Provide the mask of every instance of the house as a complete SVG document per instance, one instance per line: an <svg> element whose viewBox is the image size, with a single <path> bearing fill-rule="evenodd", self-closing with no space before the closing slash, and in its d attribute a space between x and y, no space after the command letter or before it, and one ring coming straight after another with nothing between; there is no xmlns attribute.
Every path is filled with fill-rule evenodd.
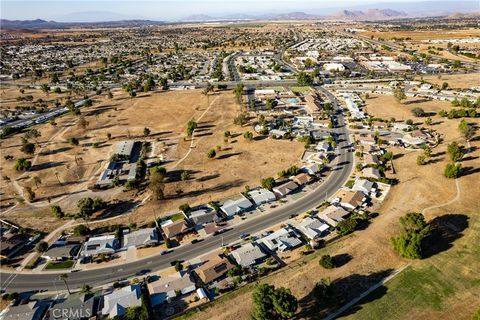
<svg viewBox="0 0 480 320"><path fill-rule="evenodd" d="M282 252L288 250L289 250L301 245L302 243L298 234L293 228L288 226L278 230L263 238L259 240L263 245L271 251L276 251L278 250Z"/></svg>
<svg viewBox="0 0 480 320"><path fill-rule="evenodd" d="M426 141L420 137L414 137L408 134L406 134L401 138L401 142L406 146L408 147L409 146L419 148L425 145L426 143Z"/></svg>
<svg viewBox="0 0 480 320"><path fill-rule="evenodd" d="M235 250L231 253L232 258L235 260L238 265L245 267L249 267L258 264L266 258L267 256L256 243L248 243L243 245L239 248Z"/></svg>
<svg viewBox="0 0 480 320"><path fill-rule="evenodd" d="M373 190L374 183L368 180L364 179L357 178L352 188L353 191L360 191L367 195Z"/></svg>
<svg viewBox="0 0 480 320"><path fill-rule="evenodd" d="M115 149L114 154L116 154L122 159L130 159L130 157L132 153L135 142L136 141L124 141L120 142L115 145Z"/></svg>
<svg viewBox="0 0 480 320"><path fill-rule="evenodd" d="M341 196L339 197L341 198L340 205L344 207L345 208L353 210L359 207L364 203L365 197L363 193L359 191L343 191Z"/></svg>
<svg viewBox="0 0 480 320"><path fill-rule="evenodd" d="M358 140L363 145L375 145L376 143L376 141L375 136L371 135L361 135Z"/></svg>
<svg viewBox="0 0 480 320"><path fill-rule="evenodd" d="M192 229L191 228L191 227L185 219L180 219L170 223L163 224L162 227L164 233L167 238L172 238L187 232Z"/></svg>
<svg viewBox="0 0 480 320"><path fill-rule="evenodd" d="M296 183L292 181L289 181L273 188L273 192L279 196L279 197L283 197L289 194L295 190L299 187Z"/></svg>
<svg viewBox="0 0 480 320"><path fill-rule="evenodd" d="M306 185L313 181L313 177L305 173L300 173L292 178L292 181L299 185Z"/></svg>
<svg viewBox="0 0 480 320"><path fill-rule="evenodd" d="M162 277L155 281L148 283L147 287L150 294L150 300L152 305L154 306L158 305L175 297L179 294L186 294L192 292L196 290L195 282L193 276L190 272L186 271L180 271L173 274Z"/></svg>
<svg viewBox="0 0 480 320"><path fill-rule="evenodd" d="M344 220L350 213L343 208L332 205L330 205L322 212L318 214L319 218L327 223L333 227L336 227L338 223Z"/></svg>
<svg viewBox="0 0 480 320"><path fill-rule="evenodd" d="M96 256L100 254L111 254L115 253L118 247L119 243L115 236L116 235L107 235L103 236L95 237L90 238L87 242L85 242L83 250L82 255L86 257Z"/></svg>
<svg viewBox="0 0 480 320"><path fill-rule="evenodd" d="M41 301L31 301L26 304L23 304L15 306L9 306L8 309L3 312L1 319L4 320L39 320L43 319L43 317L47 309L47 304Z"/></svg>
<svg viewBox="0 0 480 320"><path fill-rule="evenodd" d="M42 258L46 259L47 260L59 261L71 259L76 256L80 248L80 245L70 244L69 245L57 246L51 248L42 254Z"/></svg>
<svg viewBox="0 0 480 320"><path fill-rule="evenodd" d="M315 175L321 172L322 168L323 165L318 164L314 163L310 164L308 164L300 168L302 171L307 173L311 175Z"/></svg>
<svg viewBox="0 0 480 320"><path fill-rule="evenodd" d="M269 135L277 139L281 139L285 137L287 133L288 132L284 130L274 129L269 131Z"/></svg>
<svg viewBox="0 0 480 320"><path fill-rule="evenodd" d="M216 280L225 275L230 269L234 268L234 266L228 259L224 257L219 255L215 255L215 256L206 261L206 262L195 270L195 272L205 285Z"/></svg>
<svg viewBox="0 0 480 320"><path fill-rule="evenodd" d="M249 191L248 194L249 196L252 200L257 206L266 203L276 200L275 194L269 190L264 188L260 188Z"/></svg>
<svg viewBox="0 0 480 320"><path fill-rule="evenodd" d="M392 126L394 131L408 131L412 130L413 127L412 126L405 123L401 123L397 122L395 124L394 122Z"/></svg>
<svg viewBox="0 0 480 320"><path fill-rule="evenodd" d="M306 97L305 95L305 100L306 104L305 109L308 114L312 115L316 115L320 113L322 109L322 106L320 101L318 95L307 95Z"/></svg>
<svg viewBox="0 0 480 320"><path fill-rule="evenodd" d="M320 142L316 145L315 149L316 151L323 152L328 152L330 149L330 144L327 142Z"/></svg>
<svg viewBox="0 0 480 320"><path fill-rule="evenodd" d="M0 257L5 257L9 258L14 256L18 252L29 242L30 235L26 234L13 233L9 233L0 238Z"/></svg>
<svg viewBox="0 0 480 320"><path fill-rule="evenodd" d="M216 211L211 208L207 206L203 206L189 212L188 214L190 219L195 225L200 226L216 221L218 218Z"/></svg>
<svg viewBox="0 0 480 320"><path fill-rule="evenodd" d="M378 169L370 167L367 167L362 170L362 172L363 176L367 178L380 179L381 177L380 172Z"/></svg>
<svg viewBox="0 0 480 320"><path fill-rule="evenodd" d="M242 195L239 196L239 197L233 200L229 200L225 201L223 205L220 208L226 215L230 217L235 215L236 214L246 211L252 207L253 205L250 201L249 199Z"/></svg>
<svg viewBox="0 0 480 320"><path fill-rule="evenodd" d="M317 219L310 217L308 217L304 219L296 226L297 229L309 239L312 240L322 236L329 228L329 226L321 221Z"/></svg>
<svg viewBox="0 0 480 320"><path fill-rule="evenodd" d="M376 165L380 163L379 159L377 155L373 155L373 154L366 153L365 155L364 153L364 157L362 161L365 165Z"/></svg>
<svg viewBox="0 0 480 320"><path fill-rule="evenodd" d="M123 316L125 313L127 308L141 306L141 292L140 285L136 284L130 286L124 287L116 290L110 293L105 295L103 299L103 307L101 311L101 314L110 318L119 317Z"/></svg>
<svg viewBox="0 0 480 320"><path fill-rule="evenodd" d="M124 247L129 247L133 246L139 248L143 247L148 246L156 245L159 241L158 231L157 228L143 228L145 229L140 229L129 233L124 235Z"/></svg>
<svg viewBox="0 0 480 320"><path fill-rule="evenodd" d="M49 320L63 320L67 319L72 320L85 320L95 318L97 314L99 306L99 299L95 298L95 296L91 294L86 294L79 293L75 294L71 294L65 299L57 300L54 305L50 308L49 313Z"/></svg>

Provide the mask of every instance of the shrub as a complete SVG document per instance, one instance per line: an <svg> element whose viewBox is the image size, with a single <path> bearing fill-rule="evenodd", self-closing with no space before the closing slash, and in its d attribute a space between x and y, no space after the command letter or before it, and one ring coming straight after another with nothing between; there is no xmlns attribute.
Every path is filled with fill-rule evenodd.
<svg viewBox="0 0 480 320"><path fill-rule="evenodd" d="M329 255L322 255L322 256L319 261L320 266L321 266L326 269L330 269L334 268L334 265L332 257Z"/></svg>

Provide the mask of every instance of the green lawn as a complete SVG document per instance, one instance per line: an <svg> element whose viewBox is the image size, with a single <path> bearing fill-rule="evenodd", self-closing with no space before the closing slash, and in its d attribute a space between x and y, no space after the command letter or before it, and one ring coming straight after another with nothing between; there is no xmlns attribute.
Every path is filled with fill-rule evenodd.
<svg viewBox="0 0 480 320"><path fill-rule="evenodd" d="M341 318L356 319L424 319L429 318L456 319L473 319L473 315L480 307L480 271L480 220L478 216L470 215L469 227L464 231L464 236L456 240L451 248L422 261L415 262L387 284L385 288L378 289L354 307L357 311L350 310L351 314Z"/></svg>
<svg viewBox="0 0 480 320"><path fill-rule="evenodd" d="M301 93L307 93L311 92L311 88L307 86L304 86L300 87L290 87L291 91Z"/></svg>
<svg viewBox="0 0 480 320"><path fill-rule="evenodd" d="M45 269L51 269L49 270L56 269L65 269L70 268L74 265L74 261L72 260L65 260L67 261L55 262L52 261L48 263Z"/></svg>

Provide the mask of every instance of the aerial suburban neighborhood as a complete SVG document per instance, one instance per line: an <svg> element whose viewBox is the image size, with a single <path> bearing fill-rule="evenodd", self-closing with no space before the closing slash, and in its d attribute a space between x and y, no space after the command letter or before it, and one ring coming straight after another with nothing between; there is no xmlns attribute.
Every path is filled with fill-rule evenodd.
<svg viewBox="0 0 480 320"><path fill-rule="evenodd" d="M138 4L131 1L113 2L74 2L79 12L55 2L36 1L27 9L25 1L6 1L1 15L0 114L0 320L131 319L480 319L480 97L480 8L476 1L370 2L325 4L287 0L280 9L267 2L259 4L256 13L220 1L168 4L161 0Z"/></svg>

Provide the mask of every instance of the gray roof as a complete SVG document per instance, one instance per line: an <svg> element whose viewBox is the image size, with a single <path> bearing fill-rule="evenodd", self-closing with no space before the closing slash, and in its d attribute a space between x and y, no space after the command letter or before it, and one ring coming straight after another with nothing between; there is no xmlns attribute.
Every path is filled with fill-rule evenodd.
<svg viewBox="0 0 480 320"><path fill-rule="evenodd" d="M174 298L177 294L176 293L177 290L181 292L182 294L186 294L195 291L196 288L194 278L190 272L181 271L174 274L163 277L159 279L148 284L148 288L150 295L151 300L153 305L159 304L170 298Z"/></svg>
<svg viewBox="0 0 480 320"><path fill-rule="evenodd" d="M122 156L130 157L130 156L132 152L135 141L123 141L118 143L117 143L115 147L115 151L114 153L119 155Z"/></svg>
<svg viewBox="0 0 480 320"><path fill-rule="evenodd" d="M234 250L231 255L238 264L244 267L248 267L252 265L256 264L267 256L260 248L256 243L248 243L243 245L238 249Z"/></svg>
<svg viewBox="0 0 480 320"><path fill-rule="evenodd" d="M127 308L132 307L141 306L141 290L139 284L129 286L116 290L111 293L104 296L104 301L103 308L101 312L102 314L111 318L124 315Z"/></svg>
<svg viewBox="0 0 480 320"><path fill-rule="evenodd" d="M3 315L2 320L40 320L46 310L46 304L38 301L32 301L24 305L13 306L9 307L7 311Z"/></svg>
<svg viewBox="0 0 480 320"><path fill-rule="evenodd" d="M84 245L84 249L82 253L83 256L91 256L101 254L111 254L115 252L118 246L118 241L114 235L106 235L108 236L93 237L88 240Z"/></svg>
<svg viewBox="0 0 480 320"><path fill-rule="evenodd" d="M220 209L228 216L232 216L236 214L244 211L252 207L252 203L245 196L241 195L240 196L240 197L236 199L232 200L227 200Z"/></svg>
<svg viewBox="0 0 480 320"><path fill-rule="evenodd" d="M255 189L248 192L248 194L252 199L255 204L258 205L276 200L274 193L264 188L258 188L260 189Z"/></svg>
<svg viewBox="0 0 480 320"><path fill-rule="evenodd" d="M356 180L352 188L352 190L356 191L360 191L365 193L369 193L373 187L374 183L368 180L364 179L356 179Z"/></svg>
<svg viewBox="0 0 480 320"><path fill-rule="evenodd" d="M45 257L53 259L64 258L68 258L72 257L76 254L77 250L80 246L75 244L70 244L72 245L59 246L51 248L42 254L43 257Z"/></svg>
<svg viewBox="0 0 480 320"><path fill-rule="evenodd" d="M284 196L290 193L295 190L299 187L296 183L292 181L289 181L285 183L274 188L273 187L273 191L277 193L281 196Z"/></svg>
<svg viewBox="0 0 480 320"><path fill-rule="evenodd" d="M155 244L158 243L158 232L156 228L143 228L145 229L140 229L129 233L124 235L124 246L126 247L133 246L137 247Z"/></svg>
<svg viewBox="0 0 480 320"><path fill-rule="evenodd" d="M188 213L190 219L197 225L201 225L215 221L216 216L216 212L211 208L207 207L202 207L197 210L192 211Z"/></svg>
<svg viewBox="0 0 480 320"><path fill-rule="evenodd" d="M72 320L87 319L96 315L98 306L96 299L93 295L77 294L71 294L65 299L57 301L53 307L49 310L50 319Z"/></svg>
<svg viewBox="0 0 480 320"><path fill-rule="evenodd" d="M300 237L294 229L289 227L284 227L265 237L259 240L264 244L267 248L273 251L279 250L283 251L294 248L302 244Z"/></svg>
<svg viewBox="0 0 480 320"><path fill-rule="evenodd" d="M299 223L296 227L303 234L310 239L314 239L321 236L329 227L328 225L317 219L315 219L311 217L307 217Z"/></svg>

